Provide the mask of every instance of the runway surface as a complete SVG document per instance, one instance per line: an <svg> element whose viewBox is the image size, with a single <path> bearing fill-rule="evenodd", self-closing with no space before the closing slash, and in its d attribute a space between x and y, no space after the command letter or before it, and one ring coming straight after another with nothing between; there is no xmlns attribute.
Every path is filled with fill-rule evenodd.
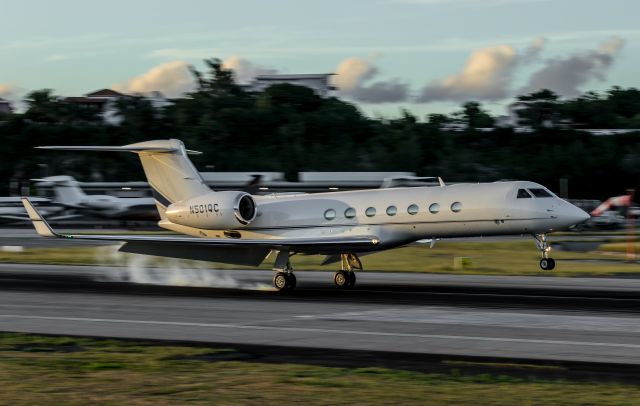
<svg viewBox="0 0 640 406"><path fill-rule="evenodd" d="M298 290L287 294L271 291L269 271L222 271L154 269L141 270L113 267L86 267L21 265L3 264L0 268L0 330L41 333L177 340L253 345L269 345L310 348L492 357L633 364L640 364L640 279L592 279L539 277L500 277L429 275L394 273L359 273L356 290L342 291L332 286L330 272L298 272ZM145 282L179 284L187 282L220 287L199 288L130 283L137 278Z"/></svg>

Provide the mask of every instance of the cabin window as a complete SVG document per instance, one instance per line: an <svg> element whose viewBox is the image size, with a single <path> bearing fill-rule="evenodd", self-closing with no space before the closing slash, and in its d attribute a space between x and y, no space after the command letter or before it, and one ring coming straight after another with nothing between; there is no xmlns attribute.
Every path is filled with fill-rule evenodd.
<svg viewBox="0 0 640 406"><path fill-rule="evenodd" d="M355 217L356 215L356 211L354 208L350 207L351 208L347 208L344 213L345 218L351 219Z"/></svg>
<svg viewBox="0 0 640 406"><path fill-rule="evenodd" d="M415 204L411 204L407 209L408 214L413 215L417 214L419 210L418 206Z"/></svg>
<svg viewBox="0 0 640 406"><path fill-rule="evenodd" d="M455 202L451 204L450 208L452 212L457 213L461 211L462 209L462 203L460 202Z"/></svg>
<svg viewBox="0 0 640 406"><path fill-rule="evenodd" d="M434 214L438 213L440 209L440 205L438 203L434 203L429 206L429 211L433 214Z"/></svg>
<svg viewBox="0 0 640 406"><path fill-rule="evenodd" d="M397 213L397 207L392 205L393 206L389 206L386 211L387 215L391 216L395 216Z"/></svg>
<svg viewBox="0 0 640 406"><path fill-rule="evenodd" d="M365 212L366 216L371 217L375 216L376 214L376 209L373 207L368 207Z"/></svg>
<svg viewBox="0 0 640 406"><path fill-rule="evenodd" d="M335 219L336 215L336 211L333 209L329 209L325 211L324 216L326 220L331 220Z"/></svg>
<svg viewBox="0 0 640 406"><path fill-rule="evenodd" d="M530 198L532 197L529 192L525 189L519 189L517 194L517 198L519 199L524 198Z"/></svg>
<svg viewBox="0 0 640 406"><path fill-rule="evenodd" d="M538 188L533 188L528 190L537 198L545 198L552 197L552 196L549 192L544 189Z"/></svg>

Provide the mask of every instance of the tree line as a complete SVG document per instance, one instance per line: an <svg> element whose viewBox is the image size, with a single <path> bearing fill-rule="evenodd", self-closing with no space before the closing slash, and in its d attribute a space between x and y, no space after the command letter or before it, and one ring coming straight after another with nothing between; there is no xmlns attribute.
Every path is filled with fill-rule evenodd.
<svg viewBox="0 0 640 406"><path fill-rule="evenodd" d="M412 171L424 176L440 176L451 182L476 182L519 179L537 181L558 192L560 178L568 179L570 198L603 198L640 187L640 132L609 136L596 136L579 130L583 128L640 128L640 90L614 87L603 93L588 92L574 99L562 100L549 89L518 96L513 106L519 120L518 126L531 127L531 132L519 132L510 127L497 127L489 132L480 129L496 125L496 120L476 102L465 103L460 110L449 115L431 114L422 121L408 111L393 119L367 117L352 104L334 97L320 98L309 88L284 84L274 85L261 92L248 92L235 83L232 71L222 68L220 61L211 59L205 72L193 70L197 85L196 90L162 107L154 106L151 100L140 95L125 96L116 100L115 113L120 121L118 125L106 124L99 110L70 103L47 89L32 92L26 97L27 111L0 118L0 154L1 195L9 192L9 180L22 181L48 174L70 174L82 180L101 180L120 181L145 179L135 156L93 153L61 153L33 149L37 145L122 145L156 138L180 138L190 148L202 151L203 155L192 157L200 171L283 171L291 181L301 171ZM448 124L462 124L462 130L452 132Z"/></svg>

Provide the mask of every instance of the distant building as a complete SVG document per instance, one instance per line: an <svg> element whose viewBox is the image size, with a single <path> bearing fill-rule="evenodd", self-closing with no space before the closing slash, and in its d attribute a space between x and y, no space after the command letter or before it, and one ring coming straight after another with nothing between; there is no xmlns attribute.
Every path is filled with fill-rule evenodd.
<svg viewBox="0 0 640 406"><path fill-rule="evenodd" d="M280 74L260 75L255 78L254 81L245 87L246 91L260 92L273 85L280 84L288 84L307 87L313 90L315 94L321 97L328 97L332 91L336 88L330 85L330 77L335 74L331 73L328 74Z"/></svg>
<svg viewBox="0 0 640 406"><path fill-rule="evenodd" d="M115 114L115 104L116 100L126 95L110 89L102 89L79 97L67 97L64 101L74 104L80 108L100 114L105 122L111 124L119 124L119 119Z"/></svg>
<svg viewBox="0 0 640 406"><path fill-rule="evenodd" d="M0 98L0 114L11 114L13 111L10 102L4 99Z"/></svg>

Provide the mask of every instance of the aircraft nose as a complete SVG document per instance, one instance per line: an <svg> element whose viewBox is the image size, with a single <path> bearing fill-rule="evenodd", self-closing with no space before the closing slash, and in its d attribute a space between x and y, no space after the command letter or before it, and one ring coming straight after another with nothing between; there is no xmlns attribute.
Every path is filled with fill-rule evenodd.
<svg viewBox="0 0 640 406"><path fill-rule="evenodd" d="M568 207L564 215L567 221L571 225L576 225L582 223L586 221L591 217L588 213L581 209L575 206L571 205L572 206Z"/></svg>

